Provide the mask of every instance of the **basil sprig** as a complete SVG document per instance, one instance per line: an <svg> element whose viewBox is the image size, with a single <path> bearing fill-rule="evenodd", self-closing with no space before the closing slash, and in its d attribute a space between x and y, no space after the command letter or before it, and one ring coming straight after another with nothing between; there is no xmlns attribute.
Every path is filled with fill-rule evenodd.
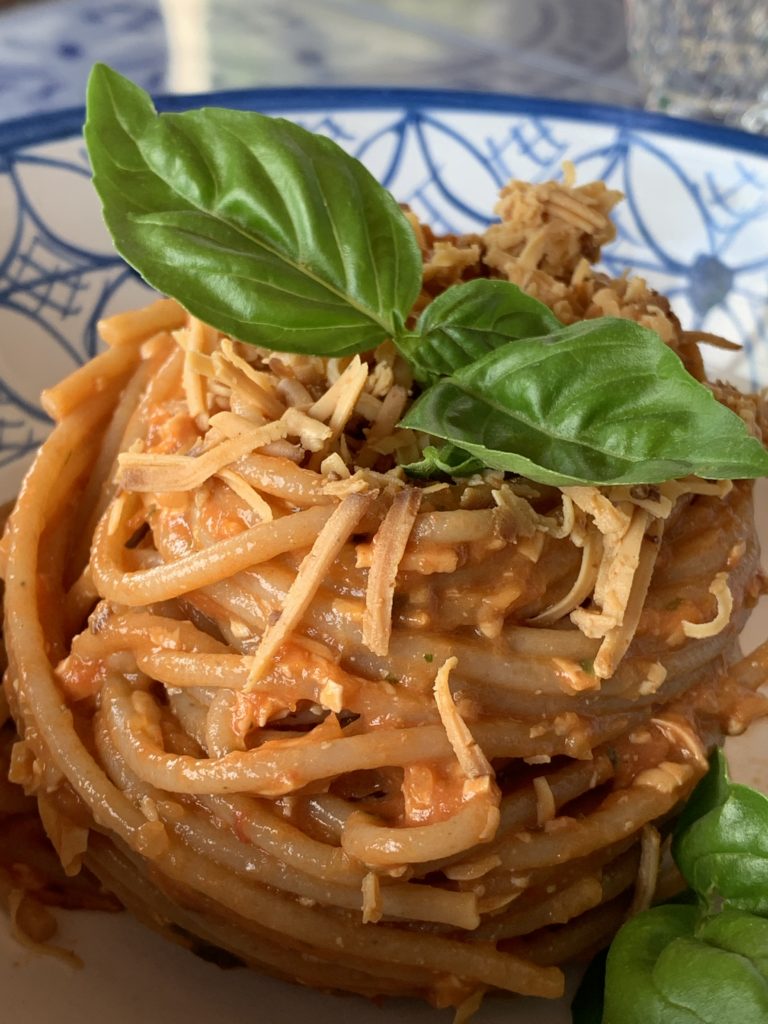
<svg viewBox="0 0 768 1024"><path fill-rule="evenodd" d="M420 462L404 468L413 475L458 475L489 466L551 484L652 483L688 473L714 478L747 478L768 474L768 454L738 418L692 378L655 333L626 320L597 319L564 328L548 308L507 281L481 279L447 288L411 323L411 311L421 287L421 256L409 222L392 197L360 163L331 141L288 122L255 113L209 108L159 116L146 92L104 65L95 65L89 82L85 136L104 215L118 251L152 286L172 296L205 322L243 341L285 351L332 356L368 351L390 337L412 366L415 379L426 388L402 423L446 443L426 450Z"/></svg>
<svg viewBox="0 0 768 1024"><path fill-rule="evenodd" d="M676 826L672 853L692 891L693 901L658 906L635 916L623 926L612 943L605 961L597 960L586 976L572 1006L572 1024L721 1024L732 1021L742 1024L764 1024L768 1019L768 899L766 895L766 864L768 860L768 798L752 789L729 782L725 758L719 750L712 758L710 771L694 792Z"/></svg>

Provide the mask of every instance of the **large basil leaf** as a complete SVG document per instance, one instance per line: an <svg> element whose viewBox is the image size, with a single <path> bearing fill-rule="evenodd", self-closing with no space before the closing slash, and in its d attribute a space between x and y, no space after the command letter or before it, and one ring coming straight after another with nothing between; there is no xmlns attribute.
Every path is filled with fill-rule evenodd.
<svg viewBox="0 0 768 1024"><path fill-rule="evenodd" d="M722 906L768 916L768 798L754 790L740 784L731 784L725 799L691 824L676 837L673 849L675 860L688 882L713 909Z"/></svg>
<svg viewBox="0 0 768 1024"><path fill-rule="evenodd" d="M764 1024L768 1017L768 977L765 970L765 956L768 931L761 920L750 915L722 915L698 928L698 911L691 906L660 906L638 915L625 924L612 943L607 962L603 1024L722 1024L733 1021L739 1024ZM749 942L758 943L750 949Z"/></svg>
<svg viewBox="0 0 768 1024"><path fill-rule="evenodd" d="M157 116L148 94L103 64L95 66L89 82L85 135L104 214L118 251L151 285L174 297L202 320L240 339L281 350L336 355L366 350L401 330L421 285L421 258L412 230L394 200L363 166L332 142L286 121L248 112L212 108Z"/></svg>
<svg viewBox="0 0 768 1024"><path fill-rule="evenodd" d="M545 337L510 342L437 382L420 397L404 418L403 425L451 442L490 466L553 485L654 483L691 474L717 479L754 477L768 473L768 454L734 413L716 401L710 391L689 375L676 355L653 332L629 320L606 318L577 323Z"/></svg>
<svg viewBox="0 0 768 1024"><path fill-rule="evenodd" d="M423 383L434 383L439 377L448 375L514 339L537 337L557 331L562 325L547 306L528 295L512 283L500 280L480 279L450 287L431 302L420 316L415 334L408 337L400 347L411 363L416 379Z"/></svg>

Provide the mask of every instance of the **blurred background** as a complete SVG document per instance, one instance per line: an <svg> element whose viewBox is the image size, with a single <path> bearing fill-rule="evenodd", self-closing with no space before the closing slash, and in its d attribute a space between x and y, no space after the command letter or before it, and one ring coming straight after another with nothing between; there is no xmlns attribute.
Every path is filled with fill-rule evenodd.
<svg viewBox="0 0 768 1024"><path fill-rule="evenodd" d="M649 109L732 125L760 133L768 129L768 3L764 0L209 0L0 0L0 120L81 103L87 71L95 60L106 61L153 91L190 92L261 86L388 86L500 92Z"/></svg>
<svg viewBox="0 0 768 1024"><path fill-rule="evenodd" d="M86 75L94 60L106 61L151 90L191 92L257 86L392 86L494 91L630 106L642 106L644 94L628 62L623 0L241 0L0 0L0 118L5 119L82 103Z"/></svg>

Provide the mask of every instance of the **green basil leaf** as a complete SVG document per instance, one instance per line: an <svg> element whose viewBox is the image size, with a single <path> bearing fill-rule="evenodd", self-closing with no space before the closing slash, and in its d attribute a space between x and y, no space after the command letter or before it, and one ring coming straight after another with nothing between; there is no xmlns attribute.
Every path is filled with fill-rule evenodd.
<svg viewBox="0 0 768 1024"><path fill-rule="evenodd" d="M405 354L411 363L415 378L423 383L434 383L439 377L448 375L512 340L547 335L560 329L562 325L547 306L528 295L512 283L500 280L480 279L449 287L429 304L419 318L415 336L411 336Z"/></svg>
<svg viewBox="0 0 768 1024"><path fill-rule="evenodd" d="M606 966L608 950L606 949L597 954L590 963L575 994L571 1004L571 1018L572 1024L602 1024L603 1019Z"/></svg>
<svg viewBox="0 0 768 1024"><path fill-rule="evenodd" d="M546 337L512 341L429 387L408 412L401 424L453 443L494 468L522 475L549 485L654 483L691 474L712 478L745 478L768 474L768 454L735 413L718 403L709 390L689 375L678 358L655 333L629 320L606 318L574 324Z"/></svg>
<svg viewBox="0 0 768 1024"><path fill-rule="evenodd" d="M419 478L431 478L437 475L447 475L453 477L467 476L480 472L485 468L482 462L456 446L451 444L442 445L439 449L433 446L427 446L422 453L423 458L418 462L403 465L403 469L411 476Z"/></svg>
<svg viewBox="0 0 768 1024"><path fill-rule="evenodd" d="M679 868L688 882L713 910L722 906L768 917L768 797L743 785L731 784L726 799L688 826L675 840L674 855Z"/></svg>
<svg viewBox="0 0 768 1024"><path fill-rule="evenodd" d="M761 943L765 942L765 933L747 928L742 942L740 930L744 922L726 922L723 926L697 931L698 913L695 908L683 906L662 906L639 914L624 925L614 940L607 961L604 1024L721 1024L732 1021L742 1024L763 1024L768 1018L768 982L762 969L763 945L757 962L743 945L747 934Z"/></svg>
<svg viewBox="0 0 768 1024"><path fill-rule="evenodd" d="M105 218L119 252L151 285L179 300L194 315L239 339L280 350L335 355L364 351L400 331L421 286L421 257L412 230L393 198L359 162L328 139L313 134L290 122L250 112L210 108L157 116L148 94L103 64L95 66L89 82L85 135Z"/></svg>

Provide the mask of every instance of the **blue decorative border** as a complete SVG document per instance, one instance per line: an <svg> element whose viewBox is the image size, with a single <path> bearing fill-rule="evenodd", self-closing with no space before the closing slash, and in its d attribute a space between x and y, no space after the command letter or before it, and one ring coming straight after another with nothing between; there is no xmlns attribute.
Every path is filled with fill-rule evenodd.
<svg viewBox="0 0 768 1024"><path fill-rule="evenodd" d="M768 156L768 138L715 124L686 120L646 111L609 105L545 99L521 95L443 90L422 90L387 88L262 88L181 95L161 95L156 98L158 110L178 111L205 105L224 106L239 109L279 110L284 112L332 108L341 109L429 108L455 111L517 114L598 123L638 131L648 131ZM85 115L83 106L12 120L0 124L0 152L67 137L81 131Z"/></svg>

